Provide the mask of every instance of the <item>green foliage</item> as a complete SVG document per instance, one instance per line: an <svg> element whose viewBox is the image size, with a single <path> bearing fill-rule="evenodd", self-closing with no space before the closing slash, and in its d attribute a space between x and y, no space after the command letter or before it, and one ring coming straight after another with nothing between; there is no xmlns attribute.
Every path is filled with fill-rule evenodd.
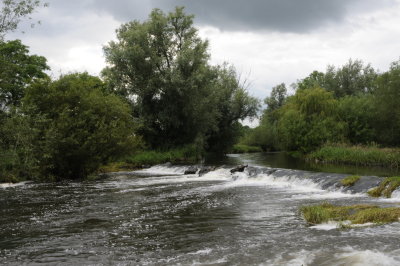
<svg viewBox="0 0 400 266"><path fill-rule="evenodd" d="M379 186L368 191L368 194L373 197L377 197L384 196L387 198L390 198L392 194L392 192L396 190L399 186L400 188L400 177L387 177L389 178L385 178L379 185Z"/></svg>
<svg viewBox="0 0 400 266"><path fill-rule="evenodd" d="M370 205L362 205L340 206L336 206L328 203L324 203L320 205L302 206L300 210L303 216L308 223L313 225L331 221L341 222L346 221L350 221L351 224L360 224L371 223L380 224L393 222L398 221L400 214L400 208L380 208L376 206Z"/></svg>
<svg viewBox="0 0 400 266"><path fill-rule="evenodd" d="M11 178L15 181L16 180L31 179L35 176L37 168L37 161L34 146L34 140L38 132L30 126L35 122L29 116L25 116L12 110L6 114L3 114L0 119L0 182ZM35 123L40 123L39 119Z"/></svg>
<svg viewBox="0 0 400 266"><path fill-rule="evenodd" d="M22 44L19 40L14 40L16 41L0 42L0 109L4 109L19 105L21 100L24 95L24 90L36 80L47 78L47 75L43 72L49 69L46 63L46 59L44 57L35 55L29 55L28 47Z"/></svg>
<svg viewBox="0 0 400 266"><path fill-rule="evenodd" d="M374 69L369 65L364 66L363 62L359 60L354 61L350 59L347 64L339 68L335 68L334 66L328 66L326 72L324 73L316 71L312 72L309 76L297 82L294 86L299 90L321 87L333 93L336 98L340 98L345 96L362 94L374 91L374 83L378 75Z"/></svg>
<svg viewBox="0 0 400 266"><path fill-rule="evenodd" d="M349 176L341 180L340 183L344 186L353 186L356 182L360 180L361 177L356 175L351 175L353 176Z"/></svg>
<svg viewBox="0 0 400 266"><path fill-rule="evenodd" d="M142 125L139 132L151 148L169 148L194 143L201 148L223 152L237 139L238 120L255 115L258 107L258 101L248 95L238 82L234 69L226 65L214 67L209 65L208 42L200 39L196 30L193 26L193 16L184 15L183 8L177 8L174 12L167 14L158 9L153 10L146 22L135 21L122 25L117 32L117 41L110 42L104 49L105 55L109 65L102 73L106 81L110 84L111 90L132 100L134 115L141 121Z"/></svg>
<svg viewBox="0 0 400 266"><path fill-rule="evenodd" d="M328 144L315 151L310 153L307 157L310 160L323 162L330 163L345 163L357 165L374 166L382 166L394 168L398 168L400 165L400 149L381 148L374 146L349 146L342 144L338 144L334 145Z"/></svg>
<svg viewBox="0 0 400 266"><path fill-rule="evenodd" d="M332 94L320 88L314 88L312 89L300 90L293 96L289 98L287 104L282 107L280 111L280 118L278 124L278 132L279 140L283 148L287 150L296 150L304 152L308 152L318 147L327 142L332 142L339 141L343 138L344 126L339 120L336 113L337 101L333 98Z"/></svg>
<svg viewBox="0 0 400 266"><path fill-rule="evenodd" d="M378 141L386 145L395 146L400 146L400 108L398 99L400 95L400 61L392 63L390 70L379 77L376 82L377 86L374 92L375 107L378 115L377 115L375 123L375 128L377 132Z"/></svg>
<svg viewBox="0 0 400 266"><path fill-rule="evenodd" d="M376 129L374 128L374 124L376 120L376 109L374 105L374 98L369 94L365 95L351 96L344 97L339 100L338 108L338 112L341 119L346 125L346 139L350 142L354 144L367 144L375 141L377 136L376 133Z"/></svg>
<svg viewBox="0 0 400 266"><path fill-rule="evenodd" d="M102 164L131 152L140 142L134 134L134 122L131 117L129 107L117 96L105 93L101 80L84 73L67 75L54 82L39 82L28 88L23 103L25 113L31 117L36 123L31 127L38 133L34 143L36 156L38 163L39 173L44 176L54 176L58 178L67 178L72 179L83 178L92 173Z"/></svg>
<svg viewBox="0 0 400 266"><path fill-rule="evenodd" d="M267 108L264 113L264 115L268 117L273 122L277 120L277 110L283 106L284 105L287 98L287 92L286 85L283 83L278 85L273 88L272 89L270 96L265 99L264 102L267 106Z"/></svg>
<svg viewBox="0 0 400 266"><path fill-rule="evenodd" d="M33 13L38 7L43 6L47 6L47 3L43 3L39 0L2 0L2 3L0 5L0 41L3 39L6 33L15 31L20 23L22 18L26 17ZM31 27L33 27L35 23L31 23ZM31 19L29 16L28 18L30 21Z"/></svg>

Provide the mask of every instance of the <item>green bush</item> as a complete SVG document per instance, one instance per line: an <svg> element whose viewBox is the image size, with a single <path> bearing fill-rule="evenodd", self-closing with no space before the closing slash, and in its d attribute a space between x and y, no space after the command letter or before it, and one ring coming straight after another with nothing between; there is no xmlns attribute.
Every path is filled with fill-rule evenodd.
<svg viewBox="0 0 400 266"><path fill-rule="evenodd" d="M97 170L99 166L133 151L140 144L140 140L134 133L134 122L130 113L130 107L116 95L107 93L101 80L86 73L63 76L55 82L47 81L39 82L28 88L23 103L25 114L32 119L31 127L36 134L33 140L33 146L37 163L38 175L41 179L52 175L58 179L81 179L86 177Z"/></svg>

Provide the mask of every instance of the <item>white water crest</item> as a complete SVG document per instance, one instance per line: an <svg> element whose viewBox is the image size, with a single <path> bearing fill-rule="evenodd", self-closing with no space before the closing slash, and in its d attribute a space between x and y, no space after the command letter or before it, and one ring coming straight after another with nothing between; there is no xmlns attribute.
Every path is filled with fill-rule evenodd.
<svg viewBox="0 0 400 266"><path fill-rule="evenodd" d="M0 189L10 188L17 187L25 186L27 184L32 183L28 181L23 181L25 182L13 183L0 183Z"/></svg>
<svg viewBox="0 0 400 266"><path fill-rule="evenodd" d="M207 190L222 190L234 187L256 186L257 187L268 187L280 190L289 191L293 194L284 200L316 199L317 200L345 198L366 197L366 193L357 193L345 192L339 187L335 187L323 189L321 184L310 178L301 178L296 175L296 172L289 172L288 174L277 177L273 174L266 174L262 173L251 176L248 171L238 172L232 174L228 168L220 168L209 172L201 176L197 174L184 175L185 170L190 166L180 166L158 165L150 168L137 171L134 171L135 174L149 176L148 178L136 179L126 179L123 185L146 186L165 184L171 184L193 182L198 182L221 181L222 183L216 184L212 187L207 188ZM277 172L287 170L278 168ZM120 186L120 182L116 182L115 186Z"/></svg>
<svg viewBox="0 0 400 266"><path fill-rule="evenodd" d="M365 250L365 251L353 249L352 247L346 247L344 252L336 255L336 264L334 261L333 265L346 265L363 266L367 265L376 266L389 266L400 265L400 255L399 250L396 252L384 253L380 251L374 250Z"/></svg>

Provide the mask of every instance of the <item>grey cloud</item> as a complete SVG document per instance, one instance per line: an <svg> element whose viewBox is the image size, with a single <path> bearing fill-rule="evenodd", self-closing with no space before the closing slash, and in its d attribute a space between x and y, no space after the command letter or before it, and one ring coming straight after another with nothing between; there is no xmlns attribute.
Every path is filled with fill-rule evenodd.
<svg viewBox="0 0 400 266"><path fill-rule="evenodd" d="M162 1L154 1L166 8L178 5L185 5L188 12L196 14L197 21L202 24L206 24L216 26L223 30L273 30L287 32L296 32L307 31L318 27L328 22L339 21L344 17L347 4L350 0L301 0L262 0L240 1L222 0L216 1L214 0L192 1L166 0Z"/></svg>
<svg viewBox="0 0 400 266"><path fill-rule="evenodd" d="M382 0L378 1L370 0L250 0L246 1L242 0L144 0L121 0L117 1L101 0L92 0L92 6L105 12L109 12L119 20L124 21L129 21L135 19L143 20L147 17L152 8L160 8L166 11L170 11L176 6L185 6L188 13L196 15L196 23L214 26L222 30L242 30L246 31L263 30L268 30L284 32L305 32L322 27L328 23L337 23L342 21L349 15L362 10L364 11L369 8L378 8L388 4L392 4L396 2L395 0Z"/></svg>
<svg viewBox="0 0 400 266"><path fill-rule="evenodd" d="M102 14L109 14L121 22L125 22L137 19L142 20L146 19L153 8L160 8L166 11L171 11L176 6L186 6L186 12L195 15L195 22L201 25L208 25L216 27L222 30L233 31L245 31L266 30L284 32L307 32L324 26L330 23L339 23L345 20L347 16L397 3L396 0L275 0L158 0L71 0L67 1L49 0L51 9L54 10L55 15L63 15L78 16L90 11Z"/></svg>
<svg viewBox="0 0 400 266"><path fill-rule="evenodd" d="M341 23L347 16L362 12L367 12L372 9L380 8L384 6L397 4L395 0L382 0L378 1L370 0L250 0L246 1L240 0L165 0L153 0L153 4L163 6L161 7L170 9L174 6L186 6L188 12L195 14L197 23L215 26L223 30L243 30L247 31L262 30L268 30L284 32L305 32L322 27L329 23Z"/></svg>

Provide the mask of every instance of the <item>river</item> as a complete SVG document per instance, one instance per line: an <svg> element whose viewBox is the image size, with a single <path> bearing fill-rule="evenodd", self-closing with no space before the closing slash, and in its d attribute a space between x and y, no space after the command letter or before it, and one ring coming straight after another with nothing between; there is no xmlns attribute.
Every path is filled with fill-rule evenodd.
<svg viewBox="0 0 400 266"><path fill-rule="evenodd" d="M391 199L372 199L363 192L352 193L328 184L330 180L341 176L337 174L304 172L304 166L292 167L300 170L275 169L273 173L267 174L268 167L277 167L279 154L257 154L253 155L232 155L223 162L226 166L201 176L195 175L183 175L186 166L158 166L132 173L123 173L101 181L85 182L46 183L42 184L27 183L10 186L3 185L0 189L0 265L205 265L400 265L400 223L370 227L341 230L330 224L309 227L298 212L300 206L326 201L336 204L374 204L382 206L400 206L400 192L396 191ZM253 166L261 171L230 174L230 165L242 162Z"/></svg>

